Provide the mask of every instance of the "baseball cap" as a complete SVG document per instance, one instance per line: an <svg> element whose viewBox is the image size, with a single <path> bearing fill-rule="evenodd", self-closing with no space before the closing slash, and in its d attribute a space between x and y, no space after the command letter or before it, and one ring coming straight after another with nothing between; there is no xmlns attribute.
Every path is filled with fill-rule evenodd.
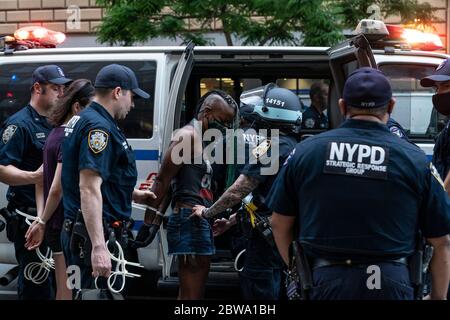
<svg viewBox="0 0 450 320"><path fill-rule="evenodd" d="M148 93L139 88L137 79L135 73L129 68L125 66L117 64L111 64L102 68L98 73L95 82L94 87L99 88L111 88L120 87L125 90L130 90L136 94L136 96L142 98L147 99L151 96Z"/></svg>
<svg viewBox="0 0 450 320"><path fill-rule="evenodd" d="M72 79L66 78L63 71L59 66L55 65L45 65L37 68L33 71L32 78L33 83L38 82L47 82L59 85L67 84L72 81Z"/></svg>
<svg viewBox="0 0 450 320"><path fill-rule="evenodd" d="M436 69L433 73L432 75L422 78L420 81L421 86L426 87L431 87L435 85L435 82L448 81L450 80L450 64L449 59L445 59Z"/></svg>
<svg viewBox="0 0 450 320"><path fill-rule="evenodd" d="M369 67L363 67L352 72L346 81L343 92L343 97L347 105L350 106L360 108L376 108L384 106L392 99L392 91L390 83L384 74L379 70Z"/></svg>

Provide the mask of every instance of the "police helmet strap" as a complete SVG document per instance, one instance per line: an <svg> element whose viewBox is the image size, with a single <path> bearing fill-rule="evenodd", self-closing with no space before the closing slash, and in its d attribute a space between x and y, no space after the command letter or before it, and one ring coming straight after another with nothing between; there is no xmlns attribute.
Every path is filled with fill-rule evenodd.
<svg viewBox="0 0 450 320"><path fill-rule="evenodd" d="M267 95L271 89L272 90L274 88L279 87L274 83L269 83L265 85L263 95L263 104L266 104L266 99Z"/></svg>

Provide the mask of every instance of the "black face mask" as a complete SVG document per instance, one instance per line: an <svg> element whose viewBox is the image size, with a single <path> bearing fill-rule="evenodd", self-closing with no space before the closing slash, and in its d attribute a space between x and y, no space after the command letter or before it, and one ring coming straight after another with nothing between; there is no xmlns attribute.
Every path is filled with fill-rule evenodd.
<svg viewBox="0 0 450 320"><path fill-rule="evenodd" d="M436 94L432 96L432 100L433 104L437 111L443 115L448 116L450 116L450 92L446 92L448 93Z"/></svg>
<svg viewBox="0 0 450 320"><path fill-rule="evenodd" d="M220 130L223 135L226 135L226 131L227 129L231 129L231 127L226 125L219 121L215 120L210 120L212 121L208 121L208 129L216 129Z"/></svg>

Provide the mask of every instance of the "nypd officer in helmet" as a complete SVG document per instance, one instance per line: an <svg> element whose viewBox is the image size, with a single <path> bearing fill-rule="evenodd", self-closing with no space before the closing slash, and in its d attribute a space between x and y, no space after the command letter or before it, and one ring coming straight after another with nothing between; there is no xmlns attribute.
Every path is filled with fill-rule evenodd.
<svg viewBox="0 0 450 320"><path fill-rule="evenodd" d="M48 135L52 128L46 118L57 103L64 90L64 86L72 80L65 77L62 69L56 65L44 65L35 69L32 75L31 98L28 105L7 119L0 129L0 181L10 186L6 195L8 202L7 235L9 240L14 242L16 258L19 264L18 287L18 299L51 299L50 279L38 285L24 278L24 268L31 262L40 262L35 252L26 250L24 246L25 240L25 233L28 227L23 216L16 215L15 209L32 216L37 214L36 210L35 191L34 184L42 181L42 177L43 146Z"/></svg>
<svg viewBox="0 0 450 320"><path fill-rule="evenodd" d="M449 233L450 229L450 203L436 169L428 162L425 154L416 146L396 137L387 128L386 123L394 106L390 84L382 72L371 68L360 68L350 75L344 86L343 99L339 100L339 107L346 120L340 127L308 139L298 145L277 178L271 193L270 205L273 210L272 226L277 246L284 260L288 262L288 248L294 237L293 229L296 224L299 230L297 239L310 259L313 279L313 287L310 293L310 299L413 299L413 290L407 264L408 258L415 250L418 230L434 248L434 255L431 262L432 284L431 299L445 299L450 273Z"/></svg>
<svg viewBox="0 0 450 320"><path fill-rule="evenodd" d="M134 106L134 98L149 98L149 94L140 89L134 71L123 65L111 64L102 68L97 75L94 86L95 90L94 101L78 115L72 118L65 129L66 138L63 144L63 159L62 180L64 212L65 219L61 239L66 260L69 265L78 265L81 270L81 288L92 288L92 277L109 277L111 270L111 259L105 243L105 235L113 230L115 238L125 249L127 243L126 239L132 200L143 204L155 195L149 191L142 191L134 189L137 179L137 174L134 153L126 138L119 128L116 121L124 119ZM78 221L84 224L87 234L82 234L73 224Z"/></svg>
<svg viewBox="0 0 450 320"><path fill-rule="evenodd" d="M245 149L243 165L239 169L240 174L237 179L211 207L207 208L198 205L194 207L194 214L203 218L210 218L237 205L251 193L252 198L251 205L261 219L257 218L252 225L247 246L243 269L240 273L240 283L244 299L275 300L280 299L283 262L275 246L269 225L262 231L264 222L270 216L271 212L266 205L266 198L280 166L288 156L297 142L294 129L301 124L301 107L298 97L288 89L278 87L272 83L263 87L243 92L240 98L241 105L239 110L241 117L245 120L246 126L238 138L238 150L240 146L239 141L244 143ZM220 220L216 222L226 225L221 229L227 229L237 221L236 214L230 217L229 221ZM279 136L272 134L271 130L255 131L261 129L279 129ZM252 220L249 212L238 212L245 215L247 220ZM256 225L259 221L261 229ZM266 160L270 159L270 164Z"/></svg>

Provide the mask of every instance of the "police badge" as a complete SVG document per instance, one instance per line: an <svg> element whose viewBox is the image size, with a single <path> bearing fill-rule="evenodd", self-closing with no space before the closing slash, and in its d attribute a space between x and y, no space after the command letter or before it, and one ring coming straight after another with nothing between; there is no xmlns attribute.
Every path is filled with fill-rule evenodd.
<svg viewBox="0 0 450 320"><path fill-rule="evenodd" d="M315 124L315 120L313 118L309 118L305 120L305 127L308 128L314 128Z"/></svg>
<svg viewBox="0 0 450 320"><path fill-rule="evenodd" d="M271 141L267 139L266 139L257 146L252 151L253 156L258 159L260 157L264 155L269 149L271 145Z"/></svg>
<svg viewBox="0 0 450 320"><path fill-rule="evenodd" d="M96 129L90 131L88 137L88 143L89 147L94 154L97 154L103 151L106 147L108 143L108 139L109 135L105 132L101 130Z"/></svg>
<svg viewBox="0 0 450 320"><path fill-rule="evenodd" d="M17 126L15 125L9 125L4 131L2 136L2 140L4 144L6 144L14 134L17 128Z"/></svg>

